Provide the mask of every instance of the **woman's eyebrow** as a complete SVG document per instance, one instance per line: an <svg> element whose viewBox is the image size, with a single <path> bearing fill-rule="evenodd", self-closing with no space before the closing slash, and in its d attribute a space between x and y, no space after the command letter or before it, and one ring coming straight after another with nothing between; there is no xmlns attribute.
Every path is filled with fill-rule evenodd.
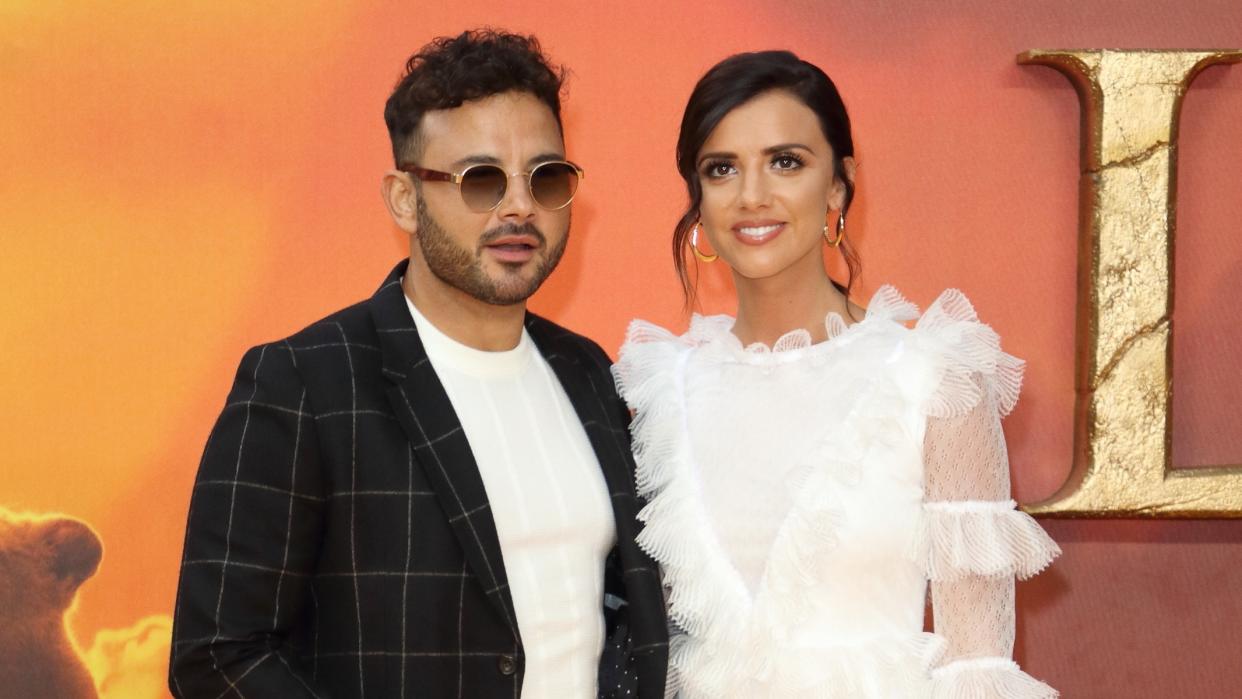
<svg viewBox="0 0 1242 699"><path fill-rule="evenodd" d="M800 149L808 152L814 155L815 151L810 147L804 144L792 142L774 145L766 148L761 152L765 155L770 155L785 151ZM697 161L701 165L704 161L711 160L728 160L737 159L737 154L730 152L712 152L703 154Z"/></svg>
<svg viewBox="0 0 1242 699"><path fill-rule="evenodd" d="M790 142L792 143L784 143L769 147L763 150L764 155L769 155L784 151L799 149L805 150L810 153L814 154L814 150L808 146L800 143Z"/></svg>
<svg viewBox="0 0 1242 699"><path fill-rule="evenodd" d="M720 160L727 160L736 159L736 154L729 152L713 152L709 153L705 153L699 157L698 162L700 164L707 160L717 159Z"/></svg>

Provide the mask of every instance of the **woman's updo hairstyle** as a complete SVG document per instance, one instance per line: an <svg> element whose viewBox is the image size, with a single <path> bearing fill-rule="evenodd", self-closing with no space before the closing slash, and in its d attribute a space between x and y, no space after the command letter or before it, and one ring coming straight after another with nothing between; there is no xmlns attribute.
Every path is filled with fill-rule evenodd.
<svg viewBox="0 0 1242 699"><path fill-rule="evenodd" d="M672 243L674 262L689 305L693 303L694 291L687 268L687 244L692 228L699 219L702 196L702 187L696 165L698 154L713 131L729 112L759 95L775 90L783 90L793 95L815 113L834 156L834 174L846 187L842 212L847 212L855 193L853 183L846 175L842 159L855 155L848 114L836 86L823 71L788 51L763 51L730 56L714 66L699 80L689 99L683 116L676 151L678 171L686 183L689 199L688 207L676 226ZM850 272L845 286L833 282L847 297L861 267L858 257L847 238L839 247Z"/></svg>

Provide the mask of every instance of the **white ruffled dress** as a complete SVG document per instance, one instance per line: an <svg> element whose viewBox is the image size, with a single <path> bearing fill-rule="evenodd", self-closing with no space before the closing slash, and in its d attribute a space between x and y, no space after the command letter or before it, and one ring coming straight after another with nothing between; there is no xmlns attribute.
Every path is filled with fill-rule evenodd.
<svg viewBox="0 0 1242 699"><path fill-rule="evenodd" d="M639 544L663 566L671 621L677 626L670 657L670 689L687 698L1040 698L1057 696L1055 690L1027 675L1011 659L1014 636L1014 578L1037 574L1060 552L1056 544L1010 498L1007 452L999 421L1016 403L1024 364L1000 349L998 335L982 323L962 293L948 290L922 315L890 286L875 293L864 319L848 327L837 314L827 317L828 341L812 345L805 329L788 333L773 346L741 346L728 316L696 317L683 337L642 321L633 322L614 371L621 393L636 414L633 430L639 492L647 498ZM932 594L934 633L923 632L928 583Z"/></svg>

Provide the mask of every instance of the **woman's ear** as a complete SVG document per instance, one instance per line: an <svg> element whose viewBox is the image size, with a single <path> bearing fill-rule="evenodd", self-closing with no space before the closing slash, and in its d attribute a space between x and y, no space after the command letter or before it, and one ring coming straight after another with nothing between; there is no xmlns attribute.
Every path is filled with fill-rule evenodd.
<svg viewBox="0 0 1242 699"><path fill-rule="evenodd" d="M857 169L857 163L854 157L849 156L842 159L842 164L847 178L851 185L855 184Z"/></svg>
<svg viewBox="0 0 1242 699"><path fill-rule="evenodd" d="M409 174L398 170L389 170L383 177L381 185L381 193L385 204L394 222L400 228L412 236L417 233L418 221L417 213L419 192Z"/></svg>
<svg viewBox="0 0 1242 699"><path fill-rule="evenodd" d="M829 202L829 209L839 211L845 203L846 191L845 183L839 178L834 177L833 184L830 191ZM857 165L855 159L851 156L842 159L842 167L844 178L851 186L855 182L855 178L857 170Z"/></svg>

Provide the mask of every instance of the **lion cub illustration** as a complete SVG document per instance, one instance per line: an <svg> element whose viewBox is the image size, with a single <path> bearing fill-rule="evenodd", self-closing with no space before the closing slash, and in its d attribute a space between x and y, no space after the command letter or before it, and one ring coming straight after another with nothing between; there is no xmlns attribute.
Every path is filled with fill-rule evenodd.
<svg viewBox="0 0 1242 699"><path fill-rule="evenodd" d="M34 516L15 513L0 507L0 697L24 698L95 699L97 695L92 679L66 628L65 617L80 585L94 574L101 560L103 549L99 538L91 528L81 521L57 515Z"/></svg>

